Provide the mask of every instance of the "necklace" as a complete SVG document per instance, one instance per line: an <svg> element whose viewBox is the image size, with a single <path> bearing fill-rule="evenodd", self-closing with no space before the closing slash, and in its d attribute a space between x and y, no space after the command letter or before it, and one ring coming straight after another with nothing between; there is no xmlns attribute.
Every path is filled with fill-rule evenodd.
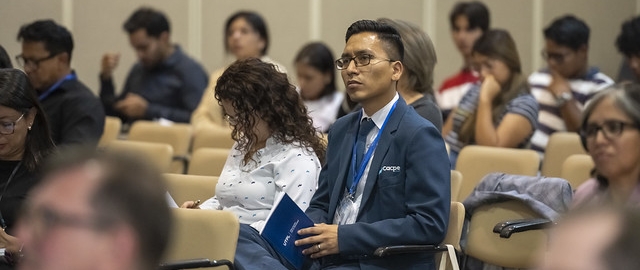
<svg viewBox="0 0 640 270"><path fill-rule="evenodd" d="M22 161L20 161L14 168L7 181L0 196L0 203L6 192L9 185L17 172L21 165ZM1 210L0 212L0 225L3 230L6 229L7 226L3 216L2 215Z"/></svg>

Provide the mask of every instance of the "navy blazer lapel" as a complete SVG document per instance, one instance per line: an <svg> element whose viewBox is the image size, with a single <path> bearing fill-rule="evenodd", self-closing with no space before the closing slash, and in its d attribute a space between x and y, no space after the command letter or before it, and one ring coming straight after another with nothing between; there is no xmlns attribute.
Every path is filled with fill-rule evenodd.
<svg viewBox="0 0 640 270"><path fill-rule="evenodd" d="M339 145L342 153L339 157L339 163L340 165L337 176L335 180L331 196L328 215L329 215L328 219L332 221L338 204L344 195L344 191L348 174L349 166L351 161L352 151L359 125L359 114L354 114L350 122L347 132L341 139L342 140Z"/></svg>
<svg viewBox="0 0 640 270"><path fill-rule="evenodd" d="M371 194L376 181L377 181L382 162L388 151L392 141L392 136L397 130L402 118L407 110L407 106L403 99L400 97L385 129L381 135L378 145L375 150L373 159L371 163L364 189L358 215L360 216L363 208L366 204Z"/></svg>

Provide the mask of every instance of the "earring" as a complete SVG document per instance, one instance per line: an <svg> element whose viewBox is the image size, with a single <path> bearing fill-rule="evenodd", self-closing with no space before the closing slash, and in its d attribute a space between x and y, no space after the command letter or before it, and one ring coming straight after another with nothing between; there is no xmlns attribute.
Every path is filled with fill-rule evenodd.
<svg viewBox="0 0 640 270"><path fill-rule="evenodd" d="M32 127L30 124L28 127L29 132L30 130L31 132Z"/></svg>

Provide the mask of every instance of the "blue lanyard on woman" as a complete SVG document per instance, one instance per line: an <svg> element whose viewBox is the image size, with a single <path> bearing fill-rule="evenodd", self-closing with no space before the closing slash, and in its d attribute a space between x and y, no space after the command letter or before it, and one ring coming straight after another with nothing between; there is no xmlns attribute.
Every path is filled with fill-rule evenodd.
<svg viewBox="0 0 640 270"><path fill-rule="evenodd" d="M74 74L73 72L67 75L63 78L55 83L45 92L40 95L39 98L40 101L44 100L46 98L58 88L64 82L68 80L74 80L78 77Z"/></svg>
<svg viewBox="0 0 640 270"><path fill-rule="evenodd" d="M356 171L356 163L357 147L355 142L352 150L351 171L354 172L354 178L351 186L349 189L349 195L351 199L355 199L355 192L358 184L363 175L368 163L371 158L380 138L383 131L390 117L394 111L397 104L397 100L391 108L375 138L364 156L357 172ZM362 110L360 114L360 120L362 117Z"/></svg>

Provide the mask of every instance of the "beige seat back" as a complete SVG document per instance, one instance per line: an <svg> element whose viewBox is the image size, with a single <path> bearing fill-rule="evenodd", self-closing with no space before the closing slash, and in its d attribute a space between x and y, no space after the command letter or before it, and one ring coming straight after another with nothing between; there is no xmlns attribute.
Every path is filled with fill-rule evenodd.
<svg viewBox="0 0 640 270"><path fill-rule="evenodd" d="M541 252L545 250L547 234L545 230L535 230L516 233L512 234L510 238L501 238L499 234L493 232L494 225L507 220L537 218L541 218L526 205L519 201L512 200L508 201L490 204L481 206L474 210L469 225L465 253L484 262L503 267L514 268L530 268L535 266L540 257Z"/></svg>
<svg viewBox="0 0 640 270"><path fill-rule="evenodd" d="M223 168L230 151L229 149L211 148L199 148L193 152L190 163L188 169L188 174L194 175L219 176Z"/></svg>
<svg viewBox="0 0 640 270"><path fill-rule="evenodd" d="M591 178L591 172L595 165L590 155L584 154L570 155L564 162L562 166L562 170L561 177L569 182L571 186L574 190L580 185L588 179Z"/></svg>
<svg viewBox="0 0 640 270"><path fill-rule="evenodd" d="M142 155L159 169L159 171L166 173L170 171L170 167L173 155L173 148L169 144L134 141L122 140L116 140L109 143L106 148L109 151L129 152L138 153Z"/></svg>
<svg viewBox="0 0 640 270"><path fill-rule="evenodd" d="M231 137L231 129L228 127L209 127L205 128L199 129L195 132L192 150L194 152L201 148L217 148L230 149L234 145L235 141Z"/></svg>
<svg viewBox="0 0 640 270"><path fill-rule="evenodd" d="M539 167L539 156L536 151L528 149L521 149L505 148L470 145L464 147L459 154L455 170L459 171L462 175L464 180L461 186L460 192L458 196L458 201L462 201L466 198L485 175L495 172L533 176L537 175Z"/></svg>
<svg viewBox="0 0 640 270"><path fill-rule="evenodd" d="M458 199L463 180L463 176L460 172L455 170L451 170L451 201L458 201Z"/></svg>
<svg viewBox="0 0 640 270"><path fill-rule="evenodd" d="M542 162L541 173L543 176L552 177L561 177L563 162L564 164L565 159L574 154L587 154L582 146L579 135L574 132L556 132L550 135L548 143L545 149L545 154Z"/></svg>
<svg viewBox="0 0 640 270"><path fill-rule="evenodd" d="M139 141L161 143L165 143L173 146L175 161L172 163L170 172L179 173L183 173L185 168L191 146L191 142L193 135L193 130L191 125L182 123L174 123L170 125L163 125L157 122L140 120L133 123L129 131L128 137L127 139L131 141Z"/></svg>
<svg viewBox="0 0 640 270"><path fill-rule="evenodd" d="M209 210L187 209L173 208L174 224L167 252L163 261L168 262L198 258L206 258L212 260L218 260L225 259L233 262L237 244L237 240L239 232L239 222L237 217L231 212L219 210Z"/></svg>
<svg viewBox="0 0 640 270"><path fill-rule="evenodd" d="M107 116L105 119L104 131L98 143L98 148L102 148L106 147L108 143L114 140L117 140L121 130L122 124L121 119L117 117Z"/></svg>
<svg viewBox="0 0 640 270"><path fill-rule="evenodd" d="M215 194L215 188L219 177L213 176L187 175L183 174L173 174L169 173L164 175L167 180L168 191L177 204L180 205L186 201L192 201L199 200L204 201L214 196Z"/></svg>

